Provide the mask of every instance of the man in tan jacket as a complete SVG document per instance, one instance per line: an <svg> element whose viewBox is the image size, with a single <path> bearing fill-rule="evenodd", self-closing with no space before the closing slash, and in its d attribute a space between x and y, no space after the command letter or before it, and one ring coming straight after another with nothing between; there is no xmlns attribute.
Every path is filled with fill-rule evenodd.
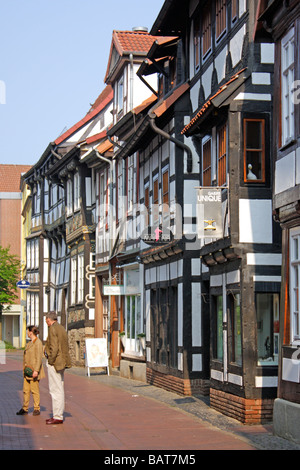
<svg viewBox="0 0 300 470"><path fill-rule="evenodd" d="M63 422L64 407L65 403L64 388L64 369L71 367L71 362L69 352L67 332L62 325L57 322L57 316L55 312L49 312L46 316L46 322L48 326L48 336L45 347L45 355L47 359L49 390L52 400L53 417L46 420L46 424L62 424Z"/></svg>

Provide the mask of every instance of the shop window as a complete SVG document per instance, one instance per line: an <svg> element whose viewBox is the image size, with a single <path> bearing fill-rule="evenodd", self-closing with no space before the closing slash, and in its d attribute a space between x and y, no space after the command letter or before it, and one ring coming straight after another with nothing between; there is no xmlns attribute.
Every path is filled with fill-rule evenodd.
<svg viewBox="0 0 300 470"><path fill-rule="evenodd" d="M261 365L271 365L278 364L279 333L279 294L275 293L256 293L257 335L257 340L258 362Z"/></svg>
<svg viewBox="0 0 300 470"><path fill-rule="evenodd" d="M240 294L229 294L228 299L229 319L228 317L229 325L229 329L228 333L229 337L229 359L230 363L233 363L238 365L242 365L242 338L241 323L240 300Z"/></svg>
<svg viewBox="0 0 300 470"><path fill-rule="evenodd" d="M244 119L244 182L258 183L265 182L265 119Z"/></svg>
<svg viewBox="0 0 300 470"><path fill-rule="evenodd" d="M176 368L178 364L177 355L177 305L178 301L177 296L177 287L171 287L167 288L151 289L151 341L152 361L164 366Z"/></svg>
<svg viewBox="0 0 300 470"><path fill-rule="evenodd" d="M126 296L126 304L125 308L126 308L125 322L126 342L126 350L134 351L138 351L138 347L137 336L139 327L141 320L141 306L140 295L134 295L130 296Z"/></svg>
<svg viewBox="0 0 300 470"><path fill-rule="evenodd" d="M213 348L213 352L214 358L223 361L223 295L218 295L213 297L214 320L215 326L215 331Z"/></svg>

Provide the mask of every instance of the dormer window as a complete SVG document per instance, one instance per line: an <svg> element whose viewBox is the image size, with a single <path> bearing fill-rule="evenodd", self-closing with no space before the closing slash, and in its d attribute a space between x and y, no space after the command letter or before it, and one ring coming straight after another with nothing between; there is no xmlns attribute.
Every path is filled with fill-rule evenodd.
<svg viewBox="0 0 300 470"><path fill-rule="evenodd" d="M123 112L124 96L124 80L123 75L119 81L118 80L117 87L117 109L118 115L122 110Z"/></svg>

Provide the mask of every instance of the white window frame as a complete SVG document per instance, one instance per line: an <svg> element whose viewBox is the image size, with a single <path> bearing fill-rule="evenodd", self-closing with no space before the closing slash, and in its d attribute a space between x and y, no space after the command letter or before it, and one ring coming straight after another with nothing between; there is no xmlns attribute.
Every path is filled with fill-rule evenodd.
<svg viewBox="0 0 300 470"><path fill-rule="evenodd" d="M80 177L78 172L74 174L74 211L76 211L80 210Z"/></svg>
<svg viewBox="0 0 300 470"><path fill-rule="evenodd" d="M75 305L76 303L76 296L77 276L77 259L76 257L72 257L71 260L71 305Z"/></svg>
<svg viewBox="0 0 300 470"><path fill-rule="evenodd" d="M290 305L290 309L291 341L293 345L300 345L300 277L300 228L298 227L290 230Z"/></svg>
<svg viewBox="0 0 300 470"><path fill-rule="evenodd" d="M83 303L84 297L84 254L82 253L81 252L78 256L78 284L77 299L77 303Z"/></svg>
<svg viewBox="0 0 300 470"><path fill-rule="evenodd" d="M73 211L73 184L71 179L68 179L67 184L67 215L71 215Z"/></svg>
<svg viewBox="0 0 300 470"><path fill-rule="evenodd" d="M117 220L120 221L122 220L123 216L124 205L123 204L124 200L123 187L123 161L121 158L117 163L118 168L117 175L117 183L118 201L117 212L118 210L117 216Z"/></svg>
<svg viewBox="0 0 300 470"><path fill-rule="evenodd" d="M122 76L117 83L117 111L119 114L122 110L123 112L124 104L124 77Z"/></svg>
<svg viewBox="0 0 300 470"><path fill-rule="evenodd" d="M295 133L294 110L293 94L294 84L295 62L295 31L293 27L283 38L281 42L281 79L282 87L281 91L282 105L282 113L281 117L282 121L282 145L285 145L294 139Z"/></svg>
<svg viewBox="0 0 300 470"><path fill-rule="evenodd" d="M128 178L127 185L127 189L128 187L127 194L127 209L128 213L131 213L133 209L134 201L134 155L132 155L128 157L128 167L127 180Z"/></svg>

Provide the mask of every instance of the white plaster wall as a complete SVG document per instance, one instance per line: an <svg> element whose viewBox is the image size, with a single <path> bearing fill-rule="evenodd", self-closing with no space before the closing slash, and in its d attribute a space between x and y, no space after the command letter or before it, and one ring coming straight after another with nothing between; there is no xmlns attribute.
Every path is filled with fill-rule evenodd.
<svg viewBox="0 0 300 470"><path fill-rule="evenodd" d="M240 243L272 243L272 200L261 200L239 199L239 237Z"/></svg>
<svg viewBox="0 0 300 470"><path fill-rule="evenodd" d="M295 186L296 176L296 169L295 152L293 151L281 159L276 161L275 166L275 195L282 192Z"/></svg>
<svg viewBox="0 0 300 470"><path fill-rule="evenodd" d="M231 53L232 62L233 68L241 59L242 50L244 37L246 33L246 25L244 25L235 35L231 40L229 44L229 49Z"/></svg>

